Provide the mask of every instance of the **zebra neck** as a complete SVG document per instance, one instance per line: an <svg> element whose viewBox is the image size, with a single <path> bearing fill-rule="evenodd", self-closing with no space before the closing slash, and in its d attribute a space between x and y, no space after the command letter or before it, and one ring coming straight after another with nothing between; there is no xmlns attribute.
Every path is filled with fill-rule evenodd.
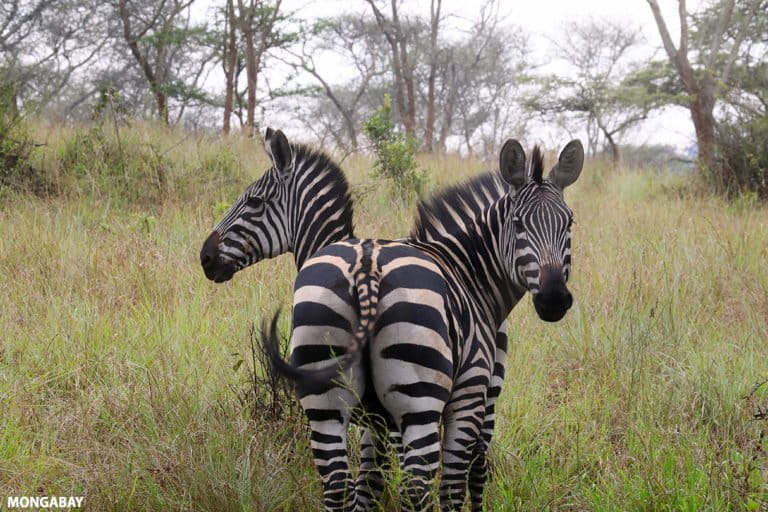
<svg viewBox="0 0 768 512"><path fill-rule="evenodd" d="M321 249L333 243L349 239L354 237L350 224L348 230L346 225L332 223L325 225L318 223L317 230L307 229L305 233L300 233L294 238L293 251L295 261L297 269L301 269L304 262L316 252ZM328 236L320 238L314 238L319 230L324 228L328 231Z"/></svg>
<svg viewBox="0 0 768 512"><path fill-rule="evenodd" d="M292 207L290 214L290 225L291 246L297 268L301 268L304 262L318 250L333 243L353 237L353 218L352 200L349 194L348 185L342 173L337 167L316 169L319 167L310 165L297 174L294 181Z"/></svg>
<svg viewBox="0 0 768 512"><path fill-rule="evenodd" d="M524 289L510 277L503 255L501 232L509 205L506 195L472 218L466 218L459 224L454 224L450 230L430 229L428 239L415 241L421 248L434 256L438 265L442 268L455 292L464 296L496 320L499 325L508 315L514 306L524 296Z"/></svg>

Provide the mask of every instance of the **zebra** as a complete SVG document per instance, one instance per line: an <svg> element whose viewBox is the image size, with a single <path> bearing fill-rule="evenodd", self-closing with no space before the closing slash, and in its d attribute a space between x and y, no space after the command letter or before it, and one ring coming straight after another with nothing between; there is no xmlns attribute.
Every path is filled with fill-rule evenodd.
<svg viewBox="0 0 768 512"><path fill-rule="evenodd" d="M300 144L290 143L282 131L266 128L264 147L273 165L261 177L246 188L206 239L200 253L200 263L207 278L218 283L227 282L237 272L264 259L292 252L298 270L305 260L320 248L337 241L354 238L353 205L348 182L341 168L324 153ZM373 445L368 431L364 429L361 445L362 470L357 485L357 492L373 501L383 486L368 490L369 482L380 482L382 478L373 476L384 461L373 456ZM397 432L392 431L392 443L396 448L399 444Z"/></svg>
<svg viewBox="0 0 768 512"><path fill-rule="evenodd" d="M294 289L292 347L290 362L282 361L277 350L276 314L263 339L275 368L295 381L297 392L311 426L310 440L316 465L322 478L326 510L354 510L359 506L350 484L346 436L348 424L360 410L386 418L384 425L394 424L401 436L401 467L407 476L402 506L404 510L429 508L428 492L442 458L440 498L444 510L460 510L469 491L472 510L481 511L487 470L486 453L493 427L493 406L503 377L505 347L499 347L497 332L514 306L530 291L536 312L543 321L560 321L574 302L566 283L570 274L572 213L564 200L562 192L579 178L584 161L583 145L576 139L567 144L546 179L543 175L543 156L537 145L528 167L521 143L511 139L502 146L499 171L509 190L490 204L497 177L487 173L420 203L415 227L407 241L350 240L329 245L307 260L298 274ZM379 422L371 425L379 442L385 437Z"/></svg>
<svg viewBox="0 0 768 512"><path fill-rule="evenodd" d="M290 144L283 131L266 128L265 147L273 166L260 178L251 184L236 201L206 239L200 253L201 264L207 278L217 283L228 281L237 272L264 259L292 251L297 269L320 248L337 241L353 238L353 204L346 178L342 170L325 154L300 144Z"/></svg>
<svg viewBox="0 0 768 512"><path fill-rule="evenodd" d="M333 242L353 237L353 206L344 172L326 155L302 145L289 143L282 131L267 128L264 141L272 166L262 177L248 187L206 239L200 254L201 265L207 277L216 282L226 282L237 272L268 257L273 257L286 252L293 252L297 269L316 250ZM364 428L361 443L361 468L355 491L362 509L370 508L383 489L382 467L388 462L381 452L381 446L375 447L370 431ZM488 190L483 199L489 204L505 193L500 179ZM500 348L507 346L506 322L499 330L497 337ZM391 441L397 451L399 445L399 435L393 425L389 425ZM500 382L504 374L495 378Z"/></svg>

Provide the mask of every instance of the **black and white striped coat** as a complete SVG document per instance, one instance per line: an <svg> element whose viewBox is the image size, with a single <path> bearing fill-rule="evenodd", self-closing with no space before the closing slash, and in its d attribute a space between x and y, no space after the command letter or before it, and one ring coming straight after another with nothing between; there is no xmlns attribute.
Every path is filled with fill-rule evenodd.
<svg viewBox="0 0 768 512"><path fill-rule="evenodd" d="M207 277L217 282L227 281L237 272L266 258L289 252L293 253L297 267L301 267L305 260L318 249L336 241L352 237L352 203L344 174L333 161L324 154L301 145L289 144L283 132L266 129L265 145L273 165L264 175L248 187L238 199L206 240L201 251L201 263ZM379 449L374 451L373 439L366 430L362 441L361 468L356 494L363 509L369 507L381 491L383 484L380 466L386 462ZM484 200L489 203L501 196L505 191L499 180L493 189L488 190ZM506 347L506 325L497 336L500 348ZM351 270L345 269L342 273L349 282L354 275ZM390 424L387 428L393 429L395 444L399 444L396 428ZM329 315L327 327L332 327L333 317Z"/></svg>
<svg viewBox="0 0 768 512"><path fill-rule="evenodd" d="M411 238L405 241L354 240L333 244L309 259L299 273L295 286L291 365L275 360L277 367L297 380L300 399L310 421L315 462L323 478L325 506L329 510L355 509L359 504L350 484L346 439L348 423L362 411L383 416L387 425L395 424L402 437L401 465L408 476L404 491L403 509L428 507L428 491L442 458L441 499L445 510L460 510L469 483L473 511L481 509L486 470L485 452L492 430L492 408L503 373L503 352L496 335L512 308L528 290L542 320L559 321L573 302L565 284L569 273L571 213L562 198L562 190L578 178L584 160L580 142L569 142L548 179L543 178L543 160L536 147L528 174L521 145L509 140L501 151L500 168L511 191L490 203L499 181L489 174L447 191L420 205L417 223ZM374 308L359 308L361 279L379 286ZM342 378L330 382L338 365L344 369ZM365 318L365 327L361 329L358 318Z"/></svg>

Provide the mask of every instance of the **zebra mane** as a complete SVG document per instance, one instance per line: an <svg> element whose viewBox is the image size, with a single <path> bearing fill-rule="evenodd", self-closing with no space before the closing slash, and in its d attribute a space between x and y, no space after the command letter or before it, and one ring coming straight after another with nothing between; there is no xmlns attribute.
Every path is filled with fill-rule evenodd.
<svg viewBox="0 0 768 512"><path fill-rule="evenodd" d="M537 184L541 184L543 179L544 162L543 161L543 154L539 146L540 145L535 145L532 151L530 164L531 168L531 178L533 182Z"/></svg>
<svg viewBox="0 0 768 512"><path fill-rule="evenodd" d="M295 164L294 177L295 183L306 183L311 184L315 183L314 188L318 194L330 182L333 187L325 194L329 197L339 198L343 203L343 211L338 222L348 227L351 234L353 227L353 202L350 191L349 183L344 172L329 155L322 151L300 143L290 143ZM312 178L324 176L317 184Z"/></svg>
<svg viewBox="0 0 768 512"><path fill-rule="evenodd" d="M464 224L459 224L459 220L466 222L472 222L484 209L507 193L509 187L503 181L498 172L486 172L473 177L462 183L447 188L418 203L415 224L411 232L411 238L422 241L433 239L437 233L455 234L466 229Z"/></svg>

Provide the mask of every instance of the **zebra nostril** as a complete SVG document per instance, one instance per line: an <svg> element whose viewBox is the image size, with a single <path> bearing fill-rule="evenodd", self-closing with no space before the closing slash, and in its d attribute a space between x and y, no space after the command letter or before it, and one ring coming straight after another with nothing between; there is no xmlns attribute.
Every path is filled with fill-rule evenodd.
<svg viewBox="0 0 768 512"><path fill-rule="evenodd" d="M200 253L200 261L204 269L210 268L215 263L218 251L218 247L219 237L218 233L214 232L206 239Z"/></svg>

